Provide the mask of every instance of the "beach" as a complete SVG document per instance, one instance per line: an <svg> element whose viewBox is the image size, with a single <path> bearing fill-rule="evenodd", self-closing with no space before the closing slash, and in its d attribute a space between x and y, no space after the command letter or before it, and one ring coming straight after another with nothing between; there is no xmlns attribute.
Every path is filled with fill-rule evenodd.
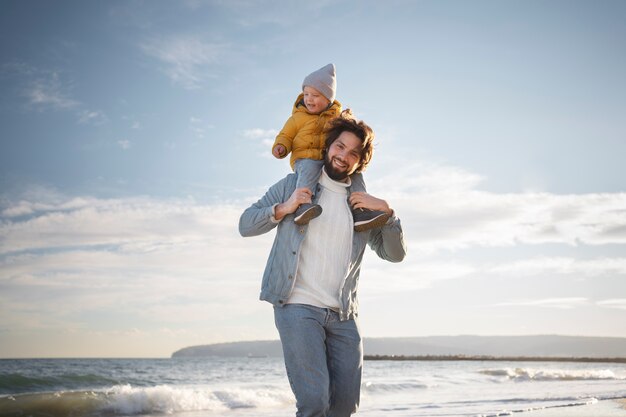
<svg viewBox="0 0 626 417"><path fill-rule="evenodd" d="M529 417L622 417L626 416L626 398L620 398L622 399L602 400L584 407L572 407L554 408L534 411L529 413Z"/></svg>

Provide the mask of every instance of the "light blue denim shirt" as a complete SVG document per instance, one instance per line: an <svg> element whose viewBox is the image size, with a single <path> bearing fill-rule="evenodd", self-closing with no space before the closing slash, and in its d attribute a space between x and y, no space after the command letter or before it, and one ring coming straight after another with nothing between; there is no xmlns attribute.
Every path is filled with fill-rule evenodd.
<svg viewBox="0 0 626 417"><path fill-rule="evenodd" d="M260 299L271 303L276 306L283 306L290 296L297 278L298 261L302 242L308 226L299 226L293 222L293 214L287 215L278 223L274 217L274 206L288 200L296 187L296 174L290 174L271 187L262 198L244 211L239 219L239 233L245 237L260 235L278 227L262 280ZM380 258L393 262L401 262L407 253L400 221L397 216L393 215L383 227L363 232L354 232L351 255L346 278L340 293L340 320L352 319L357 316L358 310L357 288L363 254L368 243ZM316 200L320 193L316 192Z"/></svg>

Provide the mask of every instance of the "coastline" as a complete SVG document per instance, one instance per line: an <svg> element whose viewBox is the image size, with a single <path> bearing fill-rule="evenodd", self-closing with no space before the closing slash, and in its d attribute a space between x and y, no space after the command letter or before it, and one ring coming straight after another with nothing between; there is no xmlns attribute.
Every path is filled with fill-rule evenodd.
<svg viewBox="0 0 626 417"><path fill-rule="evenodd" d="M479 355L364 355L364 360L375 361L495 361L518 362L566 362L589 363L626 363L626 357L562 357L540 356L501 356Z"/></svg>

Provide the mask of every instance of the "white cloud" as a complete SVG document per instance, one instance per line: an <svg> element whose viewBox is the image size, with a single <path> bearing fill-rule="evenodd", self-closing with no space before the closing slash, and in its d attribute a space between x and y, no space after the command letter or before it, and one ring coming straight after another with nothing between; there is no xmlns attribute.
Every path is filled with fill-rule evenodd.
<svg viewBox="0 0 626 417"><path fill-rule="evenodd" d="M474 189L485 179L480 175L455 166L424 162L405 162L394 158L392 162L393 165L388 172L392 172L394 181L390 182L390 176L384 176L376 178L368 184L374 188L382 188L389 192L399 196L419 194L425 194L433 192L465 192Z"/></svg>
<svg viewBox="0 0 626 417"><path fill-rule="evenodd" d="M195 135L197 137L201 139L205 137L208 131L215 128L215 126L211 124L205 122L201 119L196 117L191 117L189 121L189 128Z"/></svg>
<svg viewBox="0 0 626 417"><path fill-rule="evenodd" d="M86 196L68 197L54 190L39 187L27 190L16 200L3 199L0 211L0 282L1 328L12 329L19 327L54 329L65 323L76 329L90 328L87 311L102 317L117 312L128 317L127 328L136 327L140 321L173 327L205 322L207 317L248 317L260 309L259 303L242 303L241 299L257 299L260 278L273 237L272 233L253 239L242 239L237 232L238 217L247 203L201 204L192 199L158 199L147 197L105 199ZM528 276L595 277L612 277L626 274L626 259L618 257L576 258L561 256L542 256L505 262L498 260L488 262L455 260L449 257L449 251L480 247L527 247L548 242L556 244L581 246L624 243L626 200L624 193L567 195L540 193L501 194L478 190L480 176L454 167L398 164L398 174L368 184L371 192L389 200L402 221L409 248L409 255L403 264L391 265L370 254L365 259L360 297L372 298L432 288L444 281L467 279L519 278ZM497 306L560 309L594 306L623 311L625 302L620 298L594 303L583 297L543 298L539 292L536 299L508 300ZM250 129L240 133L243 137L262 146L277 134L274 130ZM203 124L202 120L195 118L189 124Z"/></svg>
<svg viewBox="0 0 626 417"><path fill-rule="evenodd" d="M131 147L131 143L129 140L123 139L125 140L120 140L117 142L120 147L125 150L129 149Z"/></svg>
<svg viewBox="0 0 626 417"><path fill-rule="evenodd" d="M97 199L86 197L70 199L60 203L34 203L23 201L14 206L8 207L3 212L10 216L29 214L34 216L24 221L6 221L0 224L0 254L17 251L81 245L117 245L141 242L166 241L189 237L205 239L215 233L215 228L221 230L226 228L236 231L238 209L227 206L201 206L190 200L159 201L147 198L117 199Z"/></svg>
<svg viewBox="0 0 626 417"><path fill-rule="evenodd" d="M570 309L590 305L589 299L582 297L565 297L563 298L552 298L532 300L526 300L506 302L496 304L496 306L533 307L537 307L559 309Z"/></svg>
<svg viewBox="0 0 626 417"><path fill-rule="evenodd" d="M272 158L271 149L278 132L279 134L278 130L272 129L253 128L251 129L247 129L242 132L243 137L251 141L253 145L257 148L257 155L268 158Z"/></svg>
<svg viewBox="0 0 626 417"><path fill-rule="evenodd" d="M46 329L65 328L86 329L90 327L89 314L95 314L100 317L123 315L128 318L124 325L135 328L137 321L162 325L166 323L206 323L207 317L237 317L249 315L261 307L256 302L241 304L241 296L249 300L257 299L262 268L270 246L269 235L255 239L243 239L238 235L237 224L241 207L229 205L201 205L192 200L159 200L148 198L114 199L98 199L86 197L40 202L21 201L5 209L0 224L0 307L0 329Z"/></svg>
<svg viewBox="0 0 626 417"><path fill-rule="evenodd" d="M79 119L79 123L83 124L100 125L105 123L109 120L104 113L100 111L83 110L78 113Z"/></svg>
<svg viewBox="0 0 626 417"><path fill-rule="evenodd" d="M462 261L438 258L432 259L411 259L411 250L408 257L403 263L393 266L393 275L389 279L387 273L389 267L386 262L374 257L366 258L362 274L365 278L361 285L361 295L369 297L424 289L432 287L446 280L471 279L512 279L527 278L531 276L546 277L552 277L557 274L575 280L585 277L614 277L626 274L626 258L614 258L580 259L564 257L554 258L548 258L542 257L503 262L494 262Z"/></svg>
<svg viewBox="0 0 626 417"><path fill-rule="evenodd" d="M501 264L490 267L486 267L486 271L492 274L502 274L520 276L551 274L550 275L556 274L582 276L617 275L626 275L626 258L617 258L579 259L564 257L540 257L538 258L528 259Z"/></svg>
<svg viewBox="0 0 626 417"><path fill-rule="evenodd" d="M262 141L271 138L272 142L278 133L278 131L274 129L269 129L254 128L248 129L243 131L243 136L246 138L257 141Z"/></svg>
<svg viewBox="0 0 626 417"><path fill-rule="evenodd" d="M64 110L69 109L73 109L79 106L79 102L69 97L67 93L63 91L58 73L54 72L47 77L34 80L26 90L25 94L28 99L30 104L36 106L49 107L55 109L59 109Z"/></svg>
<svg viewBox="0 0 626 417"><path fill-rule="evenodd" d="M186 89L192 90L202 88L207 78L214 77L213 67L224 52L227 46L223 44L209 43L190 35L177 35L164 38L153 38L140 45L142 50L148 55L161 61L164 65L163 70L171 80Z"/></svg>
<svg viewBox="0 0 626 417"><path fill-rule="evenodd" d="M624 299L611 299L599 301L596 304L599 306L606 308L613 309L626 310L626 298L622 298Z"/></svg>
<svg viewBox="0 0 626 417"><path fill-rule="evenodd" d="M406 260L402 264L393 265L393 273L391 277L386 272L389 268L388 263L377 258L371 257L366 259L362 274L361 295L365 297L371 297L424 289L432 286L443 280L459 279L468 277L480 271L480 266L471 264L451 261L443 262L411 260Z"/></svg>
<svg viewBox="0 0 626 417"><path fill-rule="evenodd" d="M479 190L480 176L453 167L397 162L397 169L389 169L393 174L380 177L373 181L366 180L370 193L388 200L402 220L408 237L420 251L457 250L473 246L492 247L506 247L549 243L564 244L572 246L581 245L626 244L626 193L582 194L561 195L548 193L496 193Z"/></svg>
<svg viewBox="0 0 626 417"><path fill-rule="evenodd" d="M626 299L610 299L593 302L587 298L581 297L568 297L564 298L552 298L532 300L524 300L498 303L496 306L537 307L561 309L572 309L582 307L593 306L593 305L609 309L613 309L626 310Z"/></svg>
<svg viewBox="0 0 626 417"><path fill-rule="evenodd" d="M87 105L72 96L73 82L63 71L54 71L38 68L25 63L13 63L3 67L16 76L22 92L22 96L26 99L29 107L40 110L47 110L68 111L74 113L79 123L84 124L101 125L109 120L103 112L89 109Z"/></svg>
<svg viewBox="0 0 626 417"><path fill-rule="evenodd" d="M38 214L49 212L66 212L74 210L79 210L88 207L97 207L107 204L107 200L103 200L88 196L69 197L53 189L39 186L34 186L24 190L17 202L13 203L9 202L5 202L5 206L0 213L0 217L8 218Z"/></svg>

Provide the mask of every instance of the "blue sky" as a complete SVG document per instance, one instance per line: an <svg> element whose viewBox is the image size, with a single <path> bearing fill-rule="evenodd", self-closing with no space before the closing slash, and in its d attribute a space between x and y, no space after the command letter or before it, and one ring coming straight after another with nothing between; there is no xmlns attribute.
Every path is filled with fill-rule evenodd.
<svg viewBox="0 0 626 417"><path fill-rule="evenodd" d="M308 73L333 61L337 68L337 99L373 127L377 135L375 157L365 176L371 194L387 199L402 220L410 252L403 264L379 262L373 252L366 255L360 284L361 326L365 337L473 334L493 335L554 334L626 337L626 169L622 159L626 152L626 3L619 1L324 1L312 2L200 1L2 1L0 12L0 357L65 356L165 356L184 346L217 342L277 338L270 305L258 301L260 280L273 235L244 239L237 234L239 213L290 170L286 161L273 160L269 149Z"/></svg>

